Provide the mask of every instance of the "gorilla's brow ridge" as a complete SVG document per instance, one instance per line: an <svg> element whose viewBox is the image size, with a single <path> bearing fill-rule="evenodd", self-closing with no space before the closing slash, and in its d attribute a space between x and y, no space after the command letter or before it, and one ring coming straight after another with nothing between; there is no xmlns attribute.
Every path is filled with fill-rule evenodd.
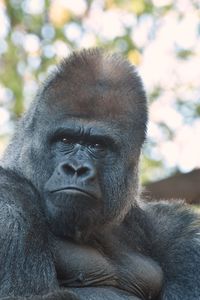
<svg viewBox="0 0 200 300"><path fill-rule="evenodd" d="M75 139L83 139L88 142L91 141L95 142L100 141L104 142L106 144L111 145L109 144L115 145L116 143L116 138L112 133L112 135L109 133L105 134L105 131L100 130L96 130L92 132L91 128L89 128L86 130L85 130L82 128L59 127L53 132L51 132L51 136L49 140L54 141L63 137L67 137Z"/></svg>

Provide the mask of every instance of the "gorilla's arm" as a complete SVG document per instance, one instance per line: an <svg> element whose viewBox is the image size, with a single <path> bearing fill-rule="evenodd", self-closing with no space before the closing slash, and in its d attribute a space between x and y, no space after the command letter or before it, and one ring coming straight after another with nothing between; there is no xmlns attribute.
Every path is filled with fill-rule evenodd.
<svg viewBox="0 0 200 300"><path fill-rule="evenodd" d="M77 299L72 296L67 297L68 292L61 293L61 292L52 293L51 292L58 289L58 286L53 261L48 245L48 232L42 215L36 205L37 197L37 193L30 184L26 180L21 178L12 171L5 170L0 167L0 256L0 298L6 297L6 299L22 299L20 296L45 294L50 293L48 296L31 296L27 298L32 300L49 299Z"/></svg>
<svg viewBox="0 0 200 300"><path fill-rule="evenodd" d="M78 300L79 298L75 296L73 292L69 292L71 291L64 289L66 290L55 290L54 292L50 292L46 294L42 295L38 295L24 296L26 297L20 296L11 296L0 298L0 300ZM141 300L136 298L137 299L129 299L132 300ZM128 299L123 299L126 300L130 300Z"/></svg>
<svg viewBox="0 0 200 300"><path fill-rule="evenodd" d="M153 228L152 233L148 232L151 239L151 252L154 259L160 263L164 273L164 283L162 300L174 300L178 299L191 300L199 299L200 291L200 241L200 217L191 211L181 202L174 203L166 202L157 203L147 204L146 209L150 228Z"/></svg>

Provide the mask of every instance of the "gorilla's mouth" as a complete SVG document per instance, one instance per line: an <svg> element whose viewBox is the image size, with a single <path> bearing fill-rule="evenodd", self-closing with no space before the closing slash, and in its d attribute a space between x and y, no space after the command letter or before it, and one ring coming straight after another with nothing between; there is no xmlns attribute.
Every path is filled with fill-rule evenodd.
<svg viewBox="0 0 200 300"><path fill-rule="evenodd" d="M51 191L51 193L55 193L66 192L67 194L71 194L76 196L76 195L78 196L83 195L81 196L86 196L92 199L97 198L96 195L88 191L81 189L77 187L66 187L62 188Z"/></svg>

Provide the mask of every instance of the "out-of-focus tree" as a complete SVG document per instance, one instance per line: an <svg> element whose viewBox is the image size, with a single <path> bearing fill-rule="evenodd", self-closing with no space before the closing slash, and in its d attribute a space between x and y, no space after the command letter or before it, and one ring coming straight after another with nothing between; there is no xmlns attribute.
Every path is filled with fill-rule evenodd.
<svg viewBox="0 0 200 300"><path fill-rule="evenodd" d="M12 133L15 122L27 107L34 96L38 85L53 68L62 57L66 56L74 49L85 47L101 46L109 50L117 51L128 57L138 68L144 80L150 103L150 119L148 135L149 139L144 148L144 157L142 165L143 181L156 180L177 171L186 172L200 166L200 101L199 97L200 93L200 5L198 0L151 0L75 0L0 0L0 149L6 145L7 139Z"/></svg>

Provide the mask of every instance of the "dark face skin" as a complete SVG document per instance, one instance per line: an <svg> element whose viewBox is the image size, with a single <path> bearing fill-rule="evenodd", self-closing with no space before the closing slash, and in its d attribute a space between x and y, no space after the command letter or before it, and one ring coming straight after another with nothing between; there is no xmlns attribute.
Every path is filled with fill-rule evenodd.
<svg viewBox="0 0 200 300"><path fill-rule="evenodd" d="M122 134L119 124L115 125L110 122L96 122L85 119L70 116L62 119L60 123L48 137L49 152L51 157L49 164L53 167L49 177L44 184L44 188L42 192L45 200L45 211L52 230L56 235L73 237L76 240L85 239L96 226L100 231L102 226L104 226L111 222L118 222L127 212L131 205L128 201L131 191L131 179L135 168L134 155L130 156L125 150L124 143L125 133ZM136 156L140 153L135 151Z"/></svg>

